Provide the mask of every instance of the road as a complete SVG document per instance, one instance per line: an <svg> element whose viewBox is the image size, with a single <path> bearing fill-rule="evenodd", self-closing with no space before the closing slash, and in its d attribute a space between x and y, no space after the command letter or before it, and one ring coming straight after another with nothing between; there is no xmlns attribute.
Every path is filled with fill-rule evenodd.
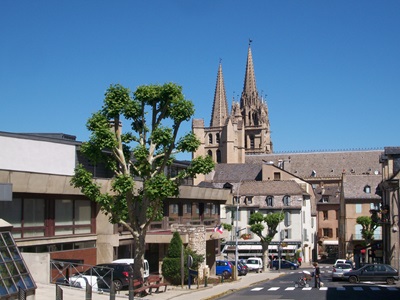
<svg viewBox="0 0 400 300"><path fill-rule="evenodd" d="M255 300L289 299L304 300L316 299L321 300L325 299L328 300L345 299L356 300L360 299L367 300L388 299L400 299L400 284L392 285L388 285L381 283L373 283L369 282L358 284L351 284L346 281L338 281L332 282L331 277L331 266L321 267L322 281L325 285L319 289L314 288L314 278L310 283L309 287L299 288L294 286L301 274L302 270L307 270L311 272L312 268L292 271L288 270L282 270L283 276L267 282L253 286L217 299L222 300L236 300L248 298Z"/></svg>

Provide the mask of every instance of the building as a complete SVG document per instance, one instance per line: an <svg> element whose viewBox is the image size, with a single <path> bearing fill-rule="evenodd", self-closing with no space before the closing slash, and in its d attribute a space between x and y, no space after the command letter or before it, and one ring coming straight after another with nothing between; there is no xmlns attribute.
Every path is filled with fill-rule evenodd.
<svg viewBox="0 0 400 300"><path fill-rule="evenodd" d="M80 144L74 136L63 134L24 134L0 132L0 195L7 195L0 198L0 218L13 225L12 234L21 252L49 253L50 259L92 265L109 262L117 258L132 257L134 247L132 237L121 226L110 224L107 217L101 211L99 206L85 197L79 190L72 187L70 183L76 164L81 163L92 172L104 191L110 191L111 175L102 165L91 165L80 153ZM180 187L180 197L164 200L164 217L162 221L152 223L146 238L147 247L145 255L149 262L151 272L158 272L174 230L179 230L184 244L188 244L200 254L204 254L210 267L214 266L215 256L219 251L218 242L224 235L214 233L214 229L220 222L220 206L230 198L230 190L193 186L190 180ZM188 162L177 162L167 171L175 172L180 168L187 168Z"/></svg>
<svg viewBox="0 0 400 300"><path fill-rule="evenodd" d="M382 181L379 186L382 194L382 206L378 212L379 220L382 224L383 242L383 253L384 261L390 264L400 270L400 233L399 229L400 223L400 217L399 194L400 186L399 182L400 178L400 147L385 147L384 152L381 156L382 170Z"/></svg>
<svg viewBox="0 0 400 300"><path fill-rule="evenodd" d="M247 165L256 165L255 170L262 165L273 165L291 176L311 185L315 194L310 212L305 218L312 220L315 215L317 233L310 244L316 245L311 256L313 260L324 258L336 258L342 255L347 255L354 245L346 245L347 238L344 231L339 230L339 224L340 216L345 215L344 209L341 205L341 195L343 174L382 176L380 161L383 149L334 151L330 150L322 151L294 152L274 153L270 129L269 114L266 102L257 91L252 52L249 44L247 56L244 85L240 101L233 100L232 107L229 114L221 63L219 64L211 117L210 127L205 127L203 119L194 119L192 123L192 129L202 142L201 147L192 156L209 155L219 164L241 164L237 173L227 173L225 180L234 186L240 182L240 174L245 173L248 169ZM202 182L216 183L217 173L197 178L195 184ZM361 185L365 186L371 177L365 176L360 178L365 181ZM271 173L269 180L276 180L275 174ZM268 188L264 188L264 196L268 196ZM350 234L356 234L352 225L348 224L352 229ZM283 186L279 194L286 194ZM259 178L251 180L266 180ZM346 194L350 193L346 188Z"/></svg>

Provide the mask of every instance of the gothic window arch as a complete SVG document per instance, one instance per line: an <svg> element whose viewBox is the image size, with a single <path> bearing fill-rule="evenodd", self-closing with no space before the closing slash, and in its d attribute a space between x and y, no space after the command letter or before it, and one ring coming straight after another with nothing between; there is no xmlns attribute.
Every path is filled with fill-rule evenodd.
<svg viewBox="0 0 400 300"><path fill-rule="evenodd" d="M209 144L213 144L213 137L211 133L208 134Z"/></svg>
<svg viewBox="0 0 400 300"><path fill-rule="evenodd" d="M255 148L255 140L254 135L250 135L249 137L250 143L250 148L253 149Z"/></svg>
<svg viewBox="0 0 400 300"><path fill-rule="evenodd" d="M216 143L219 144L220 142L220 134L218 133L216 133Z"/></svg>
<svg viewBox="0 0 400 300"><path fill-rule="evenodd" d="M221 163L221 151L218 149L216 152L217 163Z"/></svg>
<svg viewBox="0 0 400 300"><path fill-rule="evenodd" d="M209 156L213 157L212 152L211 150L208 150L207 153Z"/></svg>

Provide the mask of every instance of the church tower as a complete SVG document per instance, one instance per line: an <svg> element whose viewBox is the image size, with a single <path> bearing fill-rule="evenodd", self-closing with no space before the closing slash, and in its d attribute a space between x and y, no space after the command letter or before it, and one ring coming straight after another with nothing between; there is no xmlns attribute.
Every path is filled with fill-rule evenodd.
<svg viewBox="0 0 400 300"><path fill-rule="evenodd" d="M221 61L219 64L212 111L211 114L210 127L204 127L204 119L194 119L192 122L192 127L193 133L201 140L201 145L197 151L193 154L193 158L202 155L210 155L216 163L245 163L245 154L251 154L272 153L272 143L270 137L270 130L267 105L260 97L257 90L251 49L249 44L243 91L241 95L240 102L233 101L231 113L229 115Z"/></svg>
<svg viewBox="0 0 400 300"><path fill-rule="evenodd" d="M256 82L251 48L249 43L246 68L244 81L244 85L240 100L240 108L245 130L245 150L246 154L261 154L272 153L273 147L270 135L270 126L267 105L259 95L256 86Z"/></svg>

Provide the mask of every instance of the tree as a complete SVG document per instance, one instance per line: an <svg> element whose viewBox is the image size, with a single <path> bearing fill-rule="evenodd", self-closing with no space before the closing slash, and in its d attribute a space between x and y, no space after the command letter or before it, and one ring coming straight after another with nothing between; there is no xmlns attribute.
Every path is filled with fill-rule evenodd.
<svg viewBox="0 0 400 300"><path fill-rule="evenodd" d="M283 212L275 213L264 215L260 212L256 212L251 214L249 222L250 230L259 237L262 246L263 258L263 271L268 271L268 248L270 243L276 234L277 232L277 228L280 222L284 220L284 216ZM264 224L266 224L268 229L266 234L264 235L265 228Z"/></svg>
<svg viewBox="0 0 400 300"><path fill-rule="evenodd" d="M371 245L371 244L374 239L374 234L377 227L380 226L372 217L368 216L361 216L356 219L356 223L362 226L361 233L364 240L365 246L367 246Z"/></svg>
<svg viewBox="0 0 400 300"><path fill-rule="evenodd" d="M181 253L183 245L182 240L178 232L174 232L173 236L169 245L166 257L164 257L162 267L162 273L165 278L172 284L177 285L181 283ZM186 282L189 276L187 264L188 256L191 255L193 260L193 264L191 267L192 269L197 270L199 265L204 261L204 256L198 254L187 246L184 250L184 281Z"/></svg>
<svg viewBox="0 0 400 300"><path fill-rule="evenodd" d="M129 89L118 84L110 86L105 93L102 109L92 115L87 122L87 128L91 133L89 141L82 144L81 151L86 156L94 163L102 162L115 173L111 183L111 192L102 193L99 185L82 165L77 165L71 184L82 191L88 198L98 203L102 212L108 216L111 223L120 223L132 234L134 245L134 277L139 278L143 277L143 264L145 249L145 239L150 222L163 218L163 199L179 196L179 186L182 180L188 177L194 177L198 174L207 174L215 167L211 157L199 157L194 159L186 170L181 170L174 178L169 172L165 172L166 168L172 164L175 154L185 152L193 152L199 147L200 142L193 133L187 133L178 139L178 131L182 123L190 120L194 113L194 104L183 96L181 87L172 83L167 83L163 85L140 85L132 95ZM134 177L139 177L141 184L135 184ZM131 126L121 126L123 122Z"/></svg>

